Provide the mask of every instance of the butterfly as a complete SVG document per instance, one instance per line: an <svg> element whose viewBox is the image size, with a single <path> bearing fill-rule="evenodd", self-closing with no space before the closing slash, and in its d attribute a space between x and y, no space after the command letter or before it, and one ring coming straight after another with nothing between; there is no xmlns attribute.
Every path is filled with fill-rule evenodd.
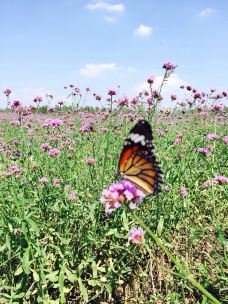
<svg viewBox="0 0 228 304"><path fill-rule="evenodd" d="M118 172L124 180L127 180L133 183L139 190L143 191L145 195L155 195L161 191L162 177L161 178L162 172L154 154L154 146L152 142L153 138L152 131L150 124L145 120L140 120L131 130L128 136L126 137L122 151L120 155L118 167Z"/></svg>

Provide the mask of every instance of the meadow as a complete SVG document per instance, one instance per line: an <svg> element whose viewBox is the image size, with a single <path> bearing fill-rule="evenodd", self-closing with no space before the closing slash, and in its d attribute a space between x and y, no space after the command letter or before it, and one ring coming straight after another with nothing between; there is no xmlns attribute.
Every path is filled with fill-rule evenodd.
<svg viewBox="0 0 228 304"><path fill-rule="evenodd" d="M33 106L24 107L20 101L9 101L9 109L0 113L0 303L184 303L225 303L227 299L227 252L226 229L227 193L227 111L223 104L227 97L226 91L218 94L213 88L209 93L202 93L189 86L182 86L184 99L180 100L174 94L170 97L176 106L171 109L162 109L162 88L172 69L165 66L164 82L158 91L153 90L153 78L148 78L148 90L130 100L126 97L116 98L115 90L108 91L107 107L87 110L81 107L82 97L79 89L72 85L67 87L72 104L67 106L62 102L46 111L38 97L34 99ZM163 172L162 192L155 196L145 197L133 211L125 203L110 214L106 213L104 203L100 202L101 192L118 179L117 166L124 139L140 117L151 121L157 157ZM143 242L135 243L128 237L134 227L142 227L145 233ZM216 299L211 299L189 280L188 273ZM166 247L177 263L153 239L147 229L151 231ZM178 267L178 262L187 271L187 277ZM99 94L92 96L99 102ZM53 97L47 96L48 101Z"/></svg>

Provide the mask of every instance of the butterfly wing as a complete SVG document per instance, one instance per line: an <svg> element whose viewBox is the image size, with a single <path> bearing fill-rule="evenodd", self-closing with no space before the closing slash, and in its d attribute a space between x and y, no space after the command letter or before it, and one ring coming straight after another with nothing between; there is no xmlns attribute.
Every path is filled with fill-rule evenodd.
<svg viewBox="0 0 228 304"><path fill-rule="evenodd" d="M123 178L132 182L141 190L147 195L153 194L157 194L160 190L160 186L162 182L161 175L162 173L153 151L154 147L152 141L153 140L151 127L149 123L145 120L141 120L134 126L125 140L124 146L122 151L120 155L118 170L120 174Z"/></svg>

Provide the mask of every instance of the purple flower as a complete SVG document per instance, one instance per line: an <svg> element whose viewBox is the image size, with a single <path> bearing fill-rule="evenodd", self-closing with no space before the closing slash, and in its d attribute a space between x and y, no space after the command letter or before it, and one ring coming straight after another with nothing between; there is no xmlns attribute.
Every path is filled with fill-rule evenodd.
<svg viewBox="0 0 228 304"><path fill-rule="evenodd" d="M101 202L105 204L107 214L111 214L116 208L118 208L127 201L138 203L140 203L145 195L145 194L134 186L131 182L124 180L120 180L115 183L111 184L108 189L103 190L100 200Z"/></svg>
<svg viewBox="0 0 228 304"><path fill-rule="evenodd" d="M50 149L48 153L49 156L52 157L57 157L58 156L60 152L57 148L52 148L54 149Z"/></svg>
<svg viewBox="0 0 228 304"><path fill-rule="evenodd" d="M179 194L181 198L182 196L182 198L186 196L187 195L187 191L185 187L183 186L181 186L179 190Z"/></svg>
<svg viewBox="0 0 228 304"><path fill-rule="evenodd" d="M129 240L136 244L137 244L141 243L144 239L144 230L143 232L142 228L138 227L135 227L131 229L130 233Z"/></svg>
<svg viewBox="0 0 228 304"><path fill-rule="evenodd" d="M181 144L182 141L184 136L183 133L179 133L177 136L177 137L174 144L177 145Z"/></svg>
<svg viewBox="0 0 228 304"><path fill-rule="evenodd" d="M222 104L214 104L212 107L212 111L223 111L224 109L224 105Z"/></svg>
<svg viewBox="0 0 228 304"><path fill-rule="evenodd" d="M172 94L171 97L172 102L173 101L177 99L177 96Z"/></svg>
<svg viewBox="0 0 228 304"><path fill-rule="evenodd" d="M219 136L215 134L207 134L206 138L209 140L213 140L212 141L218 138L219 138Z"/></svg>
<svg viewBox="0 0 228 304"><path fill-rule="evenodd" d="M12 109L16 109L23 108L23 103L22 105L21 101L17 100L13 100L15 101L12 101L11 106Z"/></svg>
<svg viewBox="0 0 228 304"><path fill-rule="evenodd" d="M211 187L214 183L214 181L213 180L209 180L205 182L202 184L203 189L204 188L208 188Z"/></svg>
<svg viewBox="0 0 228 304"><path fill-rule="evenodd" d="M91 130L91 126L89 124L86 124L82 125L79 129L79 131L83 133L90 132Z"/></svg>
<svg viewBox="0 0 228 304"><path fill-rule="evenodd" d="M224 176L216 176L215 175L214 180L220 184L228 183L228 178Z"/></svg>
<svg viewBox="0 0 228 304"><path fill-rule="evenodd" d="M129 102L128 98L125 96L123 97L119 99L118 99L117 103L119 107L121 107L128 106Z"/></svg>
<svg viewBox="0 0 228 304"><path fill-rule="evenodd" d="M72 190L70 193L69 198L70 201L76 201L78 197L76 192Z"/></svg>

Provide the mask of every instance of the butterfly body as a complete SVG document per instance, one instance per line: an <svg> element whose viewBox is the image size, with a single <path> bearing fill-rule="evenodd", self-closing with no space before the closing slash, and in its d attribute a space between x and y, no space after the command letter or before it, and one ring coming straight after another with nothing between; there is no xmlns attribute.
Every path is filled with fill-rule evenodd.
<svg viewBox="0 0 228 304"><path fill-rule="evenodd" d="M144 120L140 120L132 129L126 139L119 159L118 171L122 178L131 182L138 188L146 194L144 195L152 195L157 194L160 190L160 186L162 182L161 176L162 172L154 154L153 150L154 146L152 142L153 138L150 124Z"/></svg>

